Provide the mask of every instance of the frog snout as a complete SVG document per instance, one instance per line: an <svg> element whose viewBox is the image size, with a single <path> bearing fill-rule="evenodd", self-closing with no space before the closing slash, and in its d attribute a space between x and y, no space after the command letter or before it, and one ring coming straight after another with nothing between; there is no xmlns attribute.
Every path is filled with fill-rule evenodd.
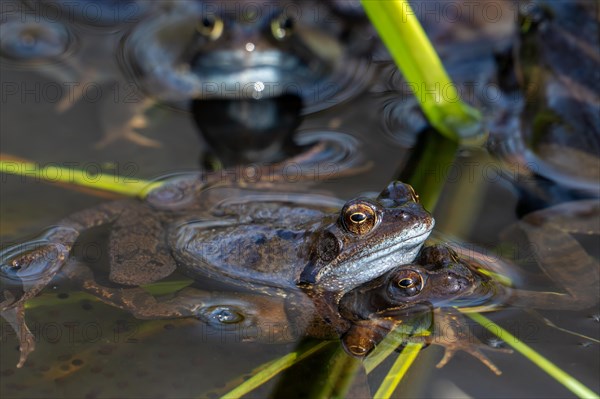
<svg viewBox="0 0 600 399"><path fill-rule="evenodd" d="M447 295L457 294L466 291L472 284L472 280L465 276L453 272L449 272L438 275L437 281L434 283L437 285L437 289Z"/></svg>
<svg viewBox="0 0 600 399"><path fill-rule="evenodd" d="M434 220L430 213L425 210L421 205L413 202L410 202L397 208L396 217L399 219L398 222L407 224L415 226L415 227L422 226L428 231L432 229L434 225Z"/></svg>

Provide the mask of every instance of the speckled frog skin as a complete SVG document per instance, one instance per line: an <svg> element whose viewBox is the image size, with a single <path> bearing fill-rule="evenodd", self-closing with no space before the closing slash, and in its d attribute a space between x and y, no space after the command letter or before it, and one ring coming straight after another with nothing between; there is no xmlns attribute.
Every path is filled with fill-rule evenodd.
<svg viewBox="0 0 600 399"><path fill-rule="evenodd" d="M22 302L38 293L59 270L104 302L128 311L139 319L194 317L216 328L229 328L233 325L251 328L264 323L273 327L269 342L289 342L291 332L326 339L340 337L344 347L352 356L365 357L392 330L400 325L409 326L416 323L432 332L429 336L404 336L408 340L442 345L446 351L438 367L447 363L458 350L466 351L480 360L498 375L502 372L480 350L509 351L483 345L465 333L464 323L453 307L458 305L463 310L486 311L505 304L536 309L579 309L597 305L598 261L587 253L570 233L598 234L599 204L595 201L584 200L564 204L529 214L513 228L525 234L537 251L534 256L545 273L562 287L565 293L531 291L510 287L486 274L485 270L511 276L510 264L474 250L437 244L425 246L411 262L396 267L351 289L338 292L326 290L327 284L320 286L322 265L313 258L307 265L305 277L291 283L281 279L281 274L274 273L272 282L267 279L269 268L264 266L254 281L250 273L236 283L232 275L237 269L228 269L225 279L241 288L249 288L256 292L220 292L188 287L167 298L156 298L137 286L107 287L96 281L94 271L81 264L62 265L69 254L65 233L76 231L63 226L61 241L55 228L38 239L3 251L2 288L2 315L21 333L21 366L32 349L34 341L24 322ZM202 198L215 205L210 223L214 226L214 216L238 215L240 225L248 225L279 211L269 206L269 212L262 214L254 196L265 195L279 203L283 213L291 198L312 205L305 216L315 215L319 204L326 209L344 209L362 200L355 199L345 204L329 196L292 194L284 201L281 193L224 186L218 188L219 195L211 196L190 181L180 180L171 182L148 196L147 203L153 210L161 204L164 214L178 215L173 220L188 220L183 224L174 222L177 231L190 222L188 218L195 208L202 209L196 200ZM399 183L393 183L373 201L387 203L386 208L401 202L400 198L413 198L412 190ZM122 278L129 283L155 280L167 272L144 274L144 268L125 267L118 273L111 270L113 280ZM103 217L85 219L96 224L113 214L114 203L84 213ZM258 257L271 261L279 258L260 249L253 258L243 251L248 258L245 265L259 265ZM215 259L233 259L230 250L215 258L215 249L206 252L191 251L192 260L200 253ZM199 279L207 273L219 273L196 268L203 263L195 263L187 273ZM277 227L272 235L287 241L292 236L283 228ZM239 190L252 197L252 206L243 207ZM264 245L270 235L261 236L255 244ZM197 236L186 234L187 242L194 242ZM235 207L242 207L249 212L235 212ZM336 222L340 229L342 217L341 212ZM205 231L192 225L192 231ZM298 212L298 221L306 221ZM232 224L224 224L226 229L232 229ZM165 248L164 256L172 252Z"/></svg>
<svg viewBox="0 0 600 399"><path fill-rule="evenodd" d="M495 273L509 278L519 273L515 266L495 256L458 246L426 245L412 263L398 267L348 292L339 302L338 310L343 319L352 325L341 337L348 350L362 356L368 354L389 332L402 323L429 314L433 320L428 327L432 333L428 338L414 337L409 339L445 346L445 354L437 367L445 365L457 350L466 351L480 360L496 374L502 373L479 349L499 350L481 344L472 334L468 334L461 316L462 312L480 312L493 310L506 305L530 309L576 310L594 307L599 303L600 267L598 259L588 253L572 234L600 235L600 203L596 200L580 200L565 203L528 214L522 220L505 232L505 236L524 234L539 266L561 292L535 291L508 285L487 272ZM461 312L456 312L455 307L459 307Z"/></svg>
<svg viewBox="0 0 600 399"><path fill-rule="evenodd" d="M63 220L36 241L3 250L2 277L2 313L17 330L27 331L23 318L23 302L38 293L59 270L82 283L83 288L103 295L92 278L82 278L76 267L63 267L70 250L81 233L94 227L111 224L109 242L110 280L114 283L133 287L157 281L169 275L177 268L193 279L209 277L243 288L266 294L286 297L289 292L312 291L335 294L334 299L395 267L412 261L433 228L434 220L418 203L416 195L410 186L395 181L374 198L361 197L345 202L335 197L254 186L250 189L229 183L203 185L195 178L174 178L148 194L144 201L127 200L104 204L75 214ZM198 305L180 299L171 316L191 315ZM137 313L142 316L164 315L155 306L138 306ZM128 301L111 293L107 299L113 302ZM22 352L26 357L28 339L23 339ZM129 301L129 309L136 306Z"/></svg>

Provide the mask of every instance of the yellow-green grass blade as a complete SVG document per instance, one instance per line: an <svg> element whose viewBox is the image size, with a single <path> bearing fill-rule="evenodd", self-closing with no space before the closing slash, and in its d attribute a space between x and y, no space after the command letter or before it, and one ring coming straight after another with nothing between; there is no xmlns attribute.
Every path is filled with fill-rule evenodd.
<svg viewBox="0 0 600 399"><path fill-rule="evenodd" d="M138 196L143 197L152 189L161 185L161 182L154 182L138 179L134 180L126 177L102 173L98 174L91 174L84 170L54 166L53 165L41 167L36 163L30 162L0 160L0 172L10 174L22 176L46 182L71 184L131 196Z"/></svg>
<svg viewBox="0 0 600 399"><path fill-rule="evenodd" d="M496 335L513 348L527 358L573 393L578 397L588 399L594 398L595 399L600 398L598 394L594 392L572 376L567 373L550 361L511 334L489 319L479 313L471 313L463 312L468 316Z"/></svg>
<svg viewBox="0 0 600 399"><path fill-rule="evenodd" d="M406 345L390 369L374 396L374 398L389 398L394 392L398 385L417 357L422 347L422 343L413 343L411 342Z"/></svg>
<svg viewBox="0 0 600 399"><path fill-rule="evenodd" d="M406 80L421 106L423 111L432 125L444 135L458 141L480 141L483 136L480 113L462 101L455 86L447 74L438 56L409 4L407 0L360 0L367 14Z"/></svg>
<svg viewBox="0 0 600 399"><path fill-rule="evenodd" d="M349 356L341 346L338 347L330 360L325 383L320 388L311 393L311 397L317 399L340 398L345 398L359 369L361 362L357 359Z"/></svg>
<svg viewBox="0 0 600 399"><path fill-rule="evenodd" d="M376 398L383 397L389 397L395 390L413 363L424 343L426 338L430 333L429 329L431 326L432 321L429 315L420 315L425 318L416 317L406 323L400 324L392 331L388 334L385 338L365 360L363 364L368 375L401 345L405 346L388 372L377 391Z"/></svg>
<svg viewBox="0 0 600 399"><path fill-rule="evenodd" d="M258 372L229 392L222 396L223 399L227 398L228 399L240 398L267 382L281 372L299 362L323 348L332 342L328 341L323 341L317 344L301 350L292 352L268 363L260 367Z"/></svg>

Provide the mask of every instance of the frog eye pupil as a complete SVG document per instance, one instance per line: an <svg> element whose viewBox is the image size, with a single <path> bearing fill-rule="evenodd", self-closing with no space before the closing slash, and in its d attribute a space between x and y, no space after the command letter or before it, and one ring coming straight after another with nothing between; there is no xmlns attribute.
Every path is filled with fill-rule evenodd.
<svg viewBox="0 0 600 399"><path fill-rule="evenodd" d="M204 17L201 22L203 27L208 28L210 28L214 26L215 22L214 18Z"/></svg>
<svg viewBox="0 0 600 399"><path fill-rule="evenodd" d="M360 223L364 222L367 218L367 217L364 213L360 212L355 212L350 216L350 220L355 223Z"/></svg>
<svg viewBox="0 0 600 399"><path fill-rule="evenodd" d="M294 25L294 23L292 19L288 17L281 20L280 20L279 24L281 28L281 29L288 30L292 29Z"/></svg>
<svg viewBox="0 0 600 399"><path fill-rule="evenodd" d="M413 279L409 278L403 278L398 282L398 286L402 288L411 288L415 286L415 282Z"/></svg>
<svg viewBox="0 0 600 399"><path fill-rule="evenodd" d="M198 24L196 30L202 35L214 40L218 39L221 35L223 31L224 26L222 20L215 16L208 15L202 18Z"/></svg>

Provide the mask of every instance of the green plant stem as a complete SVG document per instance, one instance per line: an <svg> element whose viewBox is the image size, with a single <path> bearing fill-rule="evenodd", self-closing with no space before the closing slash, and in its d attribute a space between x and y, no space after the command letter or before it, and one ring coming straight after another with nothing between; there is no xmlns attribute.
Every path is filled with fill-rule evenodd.
<svg viewBox="0 0 600 399"><path fill-rule="evenodd" d="M350 357L339 345L336 351L331 358L330 365L327 375L326 382L319 392L315 392L310 396L317 399L340 398L344 398L351 386L355 376L361 363L358 359Z"/></svg>
<svg viewBox="0 0 600 399"><path fill-rule="evenodd" d="M250 378L221 397L226 399L240 398L268 381L281 372L320 350L332 342L324 341L308 348L290 353L280 358L270 362L261 367L259 371Z"/></svg>
<svg viewBox="0 0 600 399"><path fill-rule="evenodd" d="M481 116L479 112L466 104L461 100L456 87L447 74L437 54L427 37L408 2L404 0L360 0L367 14L406 80L407 84L415 95L430 123L443 134L456 141L482 137Z"/></svg>
<svg viewBox="0 0 600 399"><path fill-rule="evenodd" d="M373 398L389 398L396 389L397 386L404 376L418 355L422 347L422 343L408 343L394 363L375 394Z"/></svg>
<svg viewBox="0 0 600 399"><path fill-rule="evenodd" d="M0 172L10 174L22 176L33 179L40 180L52 183L60 183L71 184L132 196L145 196L150 190L159 186L162 182L152 182L139 179L135 179L102 173L100 174L92 174L83 170L53 166L39 167L36 163L15 161L3 161L0 161Z"/></svg>
<svg viewBox="0 0 600 399"><path fill-rule="evenodd" d="M580 398L593 399L598 399L599 395L594 392L550 361L531 348L514 336L489 319L479 313L474 313L462 312L490 331L495 334L510 346L535 364L573 393Z"/></svg>

